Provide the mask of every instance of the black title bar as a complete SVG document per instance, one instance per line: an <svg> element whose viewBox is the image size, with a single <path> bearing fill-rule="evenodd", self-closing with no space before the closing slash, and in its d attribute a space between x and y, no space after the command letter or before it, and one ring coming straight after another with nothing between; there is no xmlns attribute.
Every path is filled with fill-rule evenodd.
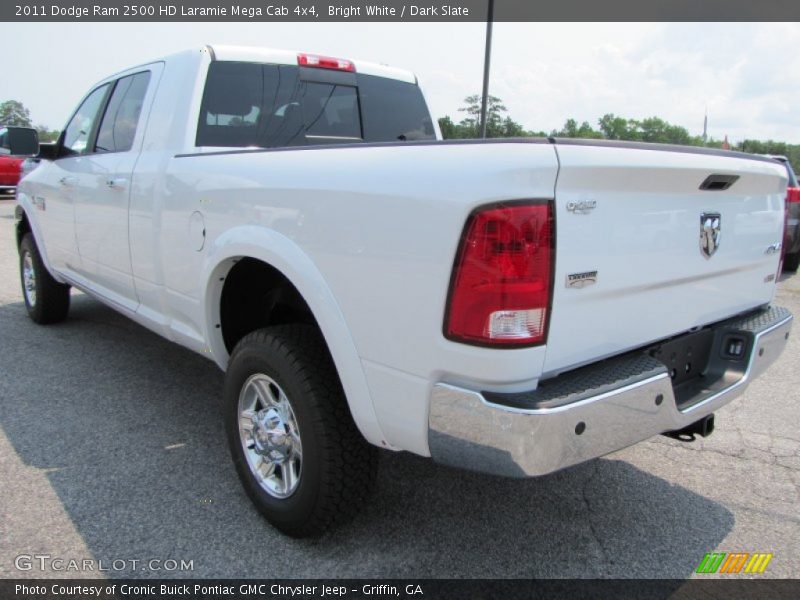
<svg viewBox="0 0 800 600"><path fill-rule="evenodd" d="M13 22L230 22L378 22L486 22L488 0L318 0L175 0L4 0L0 4L0 21ZM501 22L640 22L646 21L677 22L771 22L800 21L800 2L794 0L635 0L495 0L494 21Z"/></svg>

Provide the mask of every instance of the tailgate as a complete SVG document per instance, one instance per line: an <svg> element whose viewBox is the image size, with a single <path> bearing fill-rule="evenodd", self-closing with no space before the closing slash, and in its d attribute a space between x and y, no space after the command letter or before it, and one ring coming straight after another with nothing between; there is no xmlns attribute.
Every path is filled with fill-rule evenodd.
<svg viewBox="0 0 800 600"><path fill-rule="evenodd" d="M655 149L638 145L594 145L581 142L558 141L556 147L560 164L555 196L556 228L556 260L553 300L544 371L548 375L681 333L720 320L772 301L782 238L786 176L785 168L771 161L745 158L734 154L698 152L678 148Z"/></svg>

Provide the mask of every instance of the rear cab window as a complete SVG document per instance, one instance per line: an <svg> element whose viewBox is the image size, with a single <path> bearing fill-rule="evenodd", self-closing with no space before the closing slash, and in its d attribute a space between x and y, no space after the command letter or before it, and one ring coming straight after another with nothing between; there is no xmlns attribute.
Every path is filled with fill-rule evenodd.
<svg viewBox="0 0 800 600"><path fill-rule="evenodd" d="M215 61L210 64L201 105L196 140L196 146L269 148L342 143L377 142L435 139L433 124L420 89L416 84L375 76L306 67L225 61Z"/></svg>

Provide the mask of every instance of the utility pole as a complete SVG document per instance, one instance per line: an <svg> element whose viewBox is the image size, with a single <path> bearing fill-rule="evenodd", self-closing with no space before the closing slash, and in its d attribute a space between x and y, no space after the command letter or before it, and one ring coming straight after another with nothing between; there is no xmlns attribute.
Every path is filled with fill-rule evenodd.
<svg viewBox="0 0 800 600"><path fill-rule="evenodd" d="M486 32L484 69L480 119L480 138L486 138L487 134L487 110L489 90L489 78L493 16L494 0L488 0L488 4L487 27Z"/></svg>
<svg viewBox="0 0 800 600"><path fill-rule="evenodd" d="M706 106L704 121L703 131L702 138L704 143L706 143L708 138L707 133L708 117L707 108Z"/></svg>

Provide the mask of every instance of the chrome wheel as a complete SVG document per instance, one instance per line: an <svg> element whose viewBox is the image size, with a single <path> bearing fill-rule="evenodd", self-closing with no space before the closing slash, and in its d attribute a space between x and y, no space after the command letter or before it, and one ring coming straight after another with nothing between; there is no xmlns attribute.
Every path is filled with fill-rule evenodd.
<svg viewBox="0 0 800 600"><path fill-rule="evenodd" d="M238 402L239 436L250 471L264 490L275 498L287 498L298 488L302 470L302 445L296 418L286 395L280 387L271 377L259 373L249 377L242 387Z"/></svg>
<svg viewBox="0 0 800 600"><path fill-rule="evenodd" d="M30 307L34 307L36 303L36 275L31 254L26 251L23 256L22 264L23 262L23 289L26 301Z"/></svg>

